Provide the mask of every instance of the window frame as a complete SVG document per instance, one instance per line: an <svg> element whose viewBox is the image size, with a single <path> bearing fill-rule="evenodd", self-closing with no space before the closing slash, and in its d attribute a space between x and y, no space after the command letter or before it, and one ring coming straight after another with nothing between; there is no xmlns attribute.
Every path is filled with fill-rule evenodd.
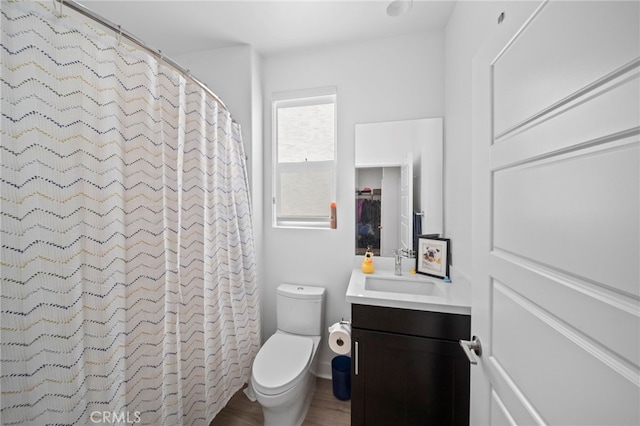
<svg viewBox="0 0 640 426"><path fill-rule="evenodd" d="M337 191L337 98L335 86L319 88L276 93L272 95L272 223L273 228L330 229L330 206L327 205L326 215L314 217L306 216L278 216L279 199L281 201L280 184L281 172L309 171L310 166L313 171L331 170L331 176L330 191L334 202ZM334 104L333 131L333 160L278 163L278 157L279 142L278 137L278 110L282 108L301 107L322 104Z"/></svg>

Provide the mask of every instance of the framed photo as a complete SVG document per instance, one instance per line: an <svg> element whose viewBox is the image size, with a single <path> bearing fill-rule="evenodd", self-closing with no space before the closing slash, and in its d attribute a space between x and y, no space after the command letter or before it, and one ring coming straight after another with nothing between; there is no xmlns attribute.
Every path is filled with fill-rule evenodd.
<svg viewBox="0 0 640 426"><path fill-rule="evenodd" d="M416 266L416 272L422 274L442 278L449 276L450 250L450 240L448 239L435 237L431 235L422 235L417 237Z"/></svg>

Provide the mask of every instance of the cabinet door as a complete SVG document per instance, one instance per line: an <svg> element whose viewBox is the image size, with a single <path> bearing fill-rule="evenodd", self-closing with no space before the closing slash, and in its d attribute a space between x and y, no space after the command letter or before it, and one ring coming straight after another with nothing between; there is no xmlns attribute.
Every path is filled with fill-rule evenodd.
<svg viewBox="0 0 640 426"><path fill-rule="evenodd" d="M456 342L387 333L353 329L352 399L352 425L364 425L368 426L381 425L469 425L469 363ZM357 355L355 349L357 343Z"/></svg>

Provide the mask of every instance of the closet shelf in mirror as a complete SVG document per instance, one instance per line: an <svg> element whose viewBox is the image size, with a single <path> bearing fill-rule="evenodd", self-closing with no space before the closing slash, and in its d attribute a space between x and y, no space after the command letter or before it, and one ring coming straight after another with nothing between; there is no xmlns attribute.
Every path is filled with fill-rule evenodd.
<svg viewBox="0 0 640 426"><path fill-rule="evenodd" d="M358 199L367 198L380 197L381 195L381 189L379 188L373 188L375 189L360 190L356 189L355 193L356 193Z"/></svg>

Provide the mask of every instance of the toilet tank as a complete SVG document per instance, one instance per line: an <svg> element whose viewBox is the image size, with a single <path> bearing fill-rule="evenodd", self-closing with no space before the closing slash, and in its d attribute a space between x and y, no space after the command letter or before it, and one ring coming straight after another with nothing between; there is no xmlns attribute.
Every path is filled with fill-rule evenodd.
<svg viewBox="0 0 640 426"><path fill-rule="evenodd" d="M323 287L289 284L280 284L277 289L276 301L277 307L277 328L282 331L293 334L315 336L322 335L324 307L323 306L325 290Z"/></svg>

